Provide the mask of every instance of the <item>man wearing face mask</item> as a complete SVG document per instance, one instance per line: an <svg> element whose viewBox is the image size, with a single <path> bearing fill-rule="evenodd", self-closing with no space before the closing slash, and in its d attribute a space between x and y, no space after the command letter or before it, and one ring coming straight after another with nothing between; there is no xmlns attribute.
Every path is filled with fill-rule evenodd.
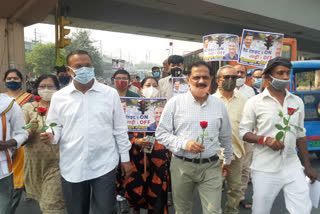
<svg viewBox="0 0 320 214"><path fill-rule="evenodd" d="M56 75L60 84L60 88L62 88L66 86L70 83L71 79L71 77L67 72L65 66L55 66L54 69L56 71Z"/></svg>
<svg viewBox="0 0 320 214"><path fill-rule="evenodd" d="M160 68L158 67L152 67L152 73L153 77L157 78L159 81L161 74L160 76L161 72L160 74Z"/></svg>
<svg viewBox="0 0 320 214"><path fill-rule="evenodd" d="M120 97L140 97L139 95L135 93L130 90L129 91L130 78L130 74L125 70L119 70L115 72L112 78L113 78L116 89L118 92Z"/></svg>
<svg viewBox="0 0 320 214"><path fill-rule="evenodd" d="M163 98L167 98L168 100L173 96L172 91L172 77L183 77L184 63L183 65L184 60L182 56L176 55L171 55L168 59L169 69L169 73L170 75L166 77L159 80L160 92L160 96Z"/></svg>
<svg viewBox="0 0 320 214"><path fill-rule="evenodd" d="M245 154L244 143L240 138L239 133L239 126L243 111L244 106L247 100L245 96L240 93L234 92L234 88L236 87L237 72L233 66L227 65L220 68L217 72L217 79L218 91L213 95L223 100L226 106L230 120L232 129L233 158L231 162L231 166L232 170L230 174L226 178L228 184L227 201L224 210L223 214L235 214L239 213L238 207L239 205L241 194L242 157Z"/></svg>
<svg viewBox="0 0 320 214"><path fill-rule="evenodd" d="M255 95L254 90L249 86L245 84L247 75L247 70L245 66L243 65L238 64L233 67L237 70L238 78L236 82L236 86L235 91L238 92L242 93L244 95L249 99L251 97Z"/></svg>
<svg viewBox="0 0 320 214"><path fill-rule="evenodd" d="M130 176L132 169L128 152L132 146L128 139L126 118L117 91L106 85L97 82L94 77L95 76L93 64L91 56L85 51L79 50L70 53L67 57L67 71L73 78L73 82L64 88L56 92L51 99L51 104L46 121L47 125L54 123L58 124L54 127L54 136L48 128L46 133L40 133L40 139L44 144L59 143L60 151L60 167L62 179L62 186L67 208L68 214L88 214L90 207L94 214L116 213L115 182L115 169L119 162L119 155L121 162L122 174L126 179Z"/></svg>
<svg viewBox="0 0 320 214"><path fill-rule="evenodd" d="M251 78L252 84L252 88L253 88L256 95L260 93L260 89L261 87L262 91L265 89L260 86L264 84L264 79L262 79L262 71L263 73L262 69L258 68L256 69L252 72Z"/></svg>
<svg viewBox="0 0 320 214"><path fill-rule="evenodd" d="M251 171L254 195L253 196L253 214L269 214L271 210L273 202L279 192L283 189L287 209L289 213L310 214L312 206L309 195L309 188L305 177L308 176L313 183L317 178L317 174L311 166L307 149L306 132L304 128L304 104L301 98L292 94L286 89L290 84L290 70L292 66L291 62L287 59L282 57L275 57L266 64L263 74L270 84L263 92L248 100L244 108L244 113L240 125L240 136L246 141L254 145L254 150ZM282 110L284 118L288 118L291 114L290 124L301 127L301 130L296 130L291 126L290 131L286 133L284 142L276 140L275 137L279 130L274 126L277 124L285 125L279 114L279 110ZM292 114L288 113L288 108L292 108L297 110ZM298 149L301 159L301 163L297 155L296 148ZM255 132L251 131L255 128Z"/></svg>
<svg viewBox="0 0 320 214"><path fill-rule="evenodd" d="M198 187L202 208L203 214L214 213L221 213L221 199L222 177L227 175L231 169L230 165L233 153L231 126L225 104L219 98L209 95L208 92L213 76L213 72L210 66L206 62L200 61L189 66L187 78L190 89L187 93L172 98L166 104L156 131L156 139L163 145L173 153L170 166L172 186L172 192L176 214L192 214L193 192L196 186ZM208 124L206 130L207 134L202 143L199 137L203 131L200 125L200 121L206 121ZM223 154L224 160L221 166L217 153L222 147L224 150Z"/></svg>

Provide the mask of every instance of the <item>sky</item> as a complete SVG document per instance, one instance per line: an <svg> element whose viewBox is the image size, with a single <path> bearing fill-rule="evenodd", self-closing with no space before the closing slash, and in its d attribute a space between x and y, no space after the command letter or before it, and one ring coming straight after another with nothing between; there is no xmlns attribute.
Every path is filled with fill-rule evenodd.
<svg viewBox="0 0 320 214"><path fill-rule="evenodd" d="M158 65L162 65L162 63L169 55L173 54L182 55L202 48L202 43L168 39L130 34L106 31L85 29L91 31L91 39L95 41L94 45L98 48L99 52L101 50L103 55L106 55L116 59L120 58L131 62L135 64L142 62L140 61L154 63ZM40 40L42 43L55 42L55 26L47 24L36 24L24 28L25 41ZM79 28L68 27L71 29L71 33L81 29ZM171 48L169 44L171 42L174 44Z"/></svg>

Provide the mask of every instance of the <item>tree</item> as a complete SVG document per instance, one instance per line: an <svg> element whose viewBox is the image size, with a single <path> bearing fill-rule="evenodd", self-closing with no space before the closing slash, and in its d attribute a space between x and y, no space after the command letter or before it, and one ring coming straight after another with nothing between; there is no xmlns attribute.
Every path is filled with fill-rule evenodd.
<svg viewBox="0 0 320 214"><path fill-rule="evenodd" d="M45 44L39 43L34 46L32 51L27 53L26 54L26 73L31 72L29 73L33 75L31 76L37 77L43 74L51 74L55 65L56 61L55 52L55 44L51 43Z"/></svg>
<svg viewBox="0 0 320 214"><path fill-rule="evenodd" d="M82 30L80 30L75 33L72 34L71 40L71 44L65 47L66 52L67 54L75 50L82 50L87 51L92 58L95 69L95 72L96 76L102 76L103 72L102 59L99 52L97 48L93 45L94 41L90 39L90 31Z"/></svg>

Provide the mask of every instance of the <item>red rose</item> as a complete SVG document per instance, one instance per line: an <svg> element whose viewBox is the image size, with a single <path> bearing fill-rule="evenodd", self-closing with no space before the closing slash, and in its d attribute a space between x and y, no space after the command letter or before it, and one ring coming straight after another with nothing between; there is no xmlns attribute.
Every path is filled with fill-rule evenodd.
<svg viewBox="0 0 320 214"><path fill-rule="evenodd" d="M208 122L206 121L200 121L200 125L203 129L207 128L208 124Z"/></svg>
<svg viewBox="0 0 320 214"><path fill-rule="evenodd" d="M288 107L288 115L293 115L293 114L296 110L297 109L291 108Z"/></svg>
<svg viewBox="0 0 320 214"><path fill-rule="evenodd" d="M41 102L39 101L43 98L39 96L35 96L34 99L36 102Z"/></svg>
<svg viewBox="0 0 320 214"><path fill-rule="evenodd" d="M37 111L41 116L45 116L46 113L48 109L43 107L39 107L38 106Z"/></svg>

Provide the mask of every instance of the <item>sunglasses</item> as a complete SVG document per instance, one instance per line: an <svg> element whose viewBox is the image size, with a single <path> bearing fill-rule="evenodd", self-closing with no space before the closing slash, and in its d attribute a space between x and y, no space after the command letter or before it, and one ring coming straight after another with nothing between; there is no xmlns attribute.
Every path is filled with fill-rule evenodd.
<svg viewBox="0 0 320 214"><path fill-rule="evenodd" d="M238 76L236 75L223 75L222 77L225 79L230 79L234 80L238 79Z"/></svg>

